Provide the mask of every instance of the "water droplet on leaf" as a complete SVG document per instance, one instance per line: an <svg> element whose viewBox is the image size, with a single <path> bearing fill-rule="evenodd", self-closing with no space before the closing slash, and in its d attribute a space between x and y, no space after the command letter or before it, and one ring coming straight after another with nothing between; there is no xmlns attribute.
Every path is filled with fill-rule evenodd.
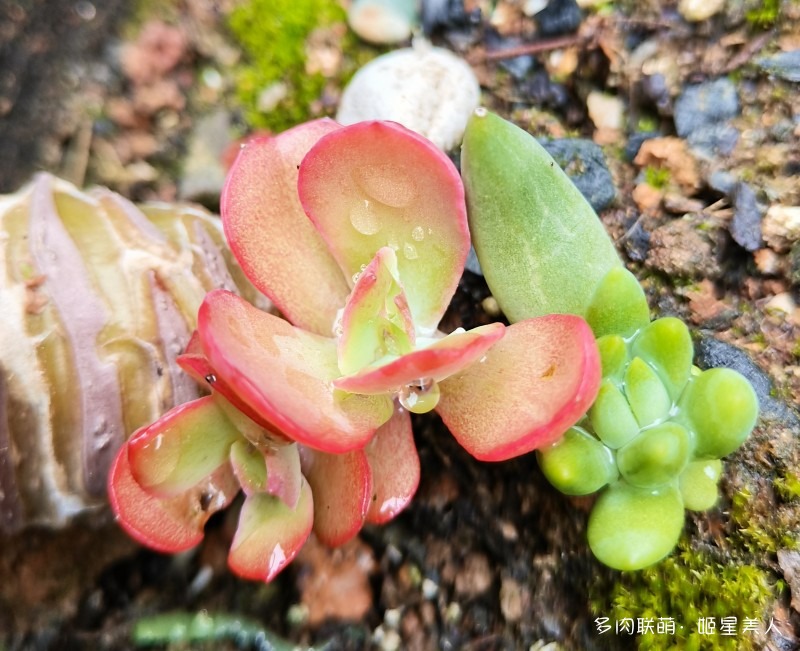
<svg viewBox="0 0 800 651"><path fill-rule="evenodd" d="M412 384L407 385L401 389L398 395L399 401L404 408L410 412L420 414L429 412L437 405L440 397L440 390L438 385L432 378L424 378Z"/></svg>
<svg viewBox="0 0 800 651"><path fill-rule="evenodd" d="M403 253L405 258L409 260L417 259L418 255L416 248L413 244L405 243L403 249Z"/></svg>
<svg viewBox="0 0 800 651"><path fill-rule="evenodd" d="M354 206L351 212L350 217L351 223L356 230L363 235L373 235L379 232L382 227L379 219L372 207L370 201L365 199Z"/></svg>
<svg viewBox="0 0 800 651"><path fill-rule="evenodd" d="M422 226L418 226L413 229L411 234L413 239L418 242L423 240L425 236L425 232Z"/></svg>

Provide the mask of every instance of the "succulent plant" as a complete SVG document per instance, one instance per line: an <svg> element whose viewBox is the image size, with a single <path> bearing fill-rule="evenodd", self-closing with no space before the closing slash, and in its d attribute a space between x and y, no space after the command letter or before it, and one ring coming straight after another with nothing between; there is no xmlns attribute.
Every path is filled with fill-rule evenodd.
<svg viewBox="0 0 800 651"><path fill-rule="evenodd" d="M239 291L265 308L269 304L246 280L225 245L219 220L199 209L164 205L136 206L115 193L99 188L86 193L45 173L17 192L0 198L0 303L3 315L0 321L0 533L14 533L31 524L59 527L86 510L99 510L106 500L106 479L111 461L129 433L153 420L172 406L200 396L197 386L182 374L175 361L196 325L196 312L206 292L221 287Z"/></svg>
<svg viewBox="0 0 800 651"><path fill-rule="evenodd" d="M137 433L121 448L109 477L109 493L120 522L138 540L163 551L177 551L197 545L209 514L228 505L241 489L245 497L228 562L241 576L270 580L291 561L312 529L324 543L337 546L356 535L365 522L385 522L400 512L414 495L420 470L408 413L436 410L462 446L480 460L503 460L551 443L577 422L596 396L600 378L600 359L591 329L579 315L547 314L506 326L496 323L445 335L436 328L457 286L470 245L462 184L454 165L431 142L397 124L377 121L342 127L327 119L298 126L276 137L251 139L243 148L230 171L221 201L223 226L231 250L252 283L276 303L286 319L264 312L227 290L210 291L199 308L197 331L178 363L212 393L174 409Z"/></svg>
<svg viewBox="0 0 800 651"><path fill-rule="evenodd" d="M555 487L568 495L586 495L600 491L588 522L588 542L595 555L609 566L624 570L640 569L661 559L673 549L684 526L684 508L701 511L715 505L722 458L739 447L756 424L759 403L749 382L735 371L721 368L702 371L693 366L693 343L687 326L674 316L651 321L646 298L634 276L622 266L611 242L591 207L545 150L528 133L480 108L468 123L461 156L473 242L488 283L503 310L512 321L559 311L585 316L597 338L603 377L597 397L585 418L558 440L540 447L537 453L542 472Z"/></svg>

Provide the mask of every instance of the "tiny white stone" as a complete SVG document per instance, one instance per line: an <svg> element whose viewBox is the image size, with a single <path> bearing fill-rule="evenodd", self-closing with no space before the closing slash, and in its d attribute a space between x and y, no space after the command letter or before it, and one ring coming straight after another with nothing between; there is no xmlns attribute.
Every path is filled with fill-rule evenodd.
<svg viewBox="0 0 800 651"><path fill-rule="evenodd" d="M608 129L618 131L622 130L624 118L624 106L621 100L615 96L596 91L591 91L587 97L586 103L589 116L597 129Z"/></svg>
<svg viewBox="0 0 800 651"><path fill-rule="evenodd" d="M377 44L393 44L408 40L411 36L417 21L415 0L354 0L348 11L348 23L355 33L364 40Z"/></svg>
<svg viewBox="0 0 800 651"><path fill-rule="evenodd" d="M725 7L725 0L680 0L678 7L679 14L687 21L692 22L697 22L705 20L720 12Z"/></svg>
<svg viewBox="0 0 800 651"><path fill-rule="evenodd" d="M367 120L393 120L426 137L442 150L450 150L460 143L469 117L480 103L480 89L477 79L469 65L450 51L432 46L428 43L415 41L414 47L397 50L378 57L359 70L343 93L337 117L339 124L348 125Z"/></svg>

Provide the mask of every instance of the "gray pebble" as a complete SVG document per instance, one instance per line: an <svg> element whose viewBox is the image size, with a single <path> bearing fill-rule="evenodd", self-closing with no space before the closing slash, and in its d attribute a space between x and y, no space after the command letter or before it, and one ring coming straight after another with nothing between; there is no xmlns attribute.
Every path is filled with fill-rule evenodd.
<svg viewBox="0 0 800 651"><path fill-rule="evenodd" d="M761 225L762 211L758 205L755 193L749 185L743 182L737 182L734 187L731 196L734 209L734 214L729 227L730 232L734 240L747 251L754 251L762 247Z"/></svg>
<svg viewBox="0 0 800 651"><path fill-rule="evenodd" d="M615 199L616 191L611 174L606 164L602 150L598 145L591 141L583 139L557 139L553 140L540 140L540 143L565 171L596 212L602 211Z"/></svg>
<svg viewBox="0 0 800 651"><path fill-rule="evenodd" d="M740 106L735 84L727 78L721 78L700 84L687 86L675 102L674 111L674 120L678 135L687 139L691 146L708 154L728 155L733 151L739 136L738 131L726 122L738 114Z"/></svg>
<svg viewBox="0 0 800 651"><path fill-rule="evenodd" d="M791 82L800 83L800 49L796 49L788 52L783 52L768 58L760 59L757 63L761 68L770 74Z"/></svg>

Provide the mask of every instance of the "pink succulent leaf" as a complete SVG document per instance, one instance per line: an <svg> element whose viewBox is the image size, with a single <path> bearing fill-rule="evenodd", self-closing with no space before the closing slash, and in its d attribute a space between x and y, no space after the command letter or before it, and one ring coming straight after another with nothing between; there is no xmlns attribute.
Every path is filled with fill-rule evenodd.
<svg viewBox="0 0 800 651"><path fill-rule="evenodd" d="M292 323L318 334L329 336L338 309L344 304L348 291L348 285L325 243L303 211L297 193L298 167L306 153L321 136L339 129L339 125L328 119L307 122L274 137L254 138L244 145L229 172L221 197L221 215L227 240L242 268L253 284L273 301Z"/></svg>
<svg viewBox="0 0 800 651"><path fill-rule="evenodd" d="M396 392L403 387L424 379L438 382L464 369L478 361L484 354L504 336L505 326L500 323L492 323L467 331L456 331L436 341L425 348L421 348L382 365L369 367L357 373L335 380L334 385L341 390L361 394L380 394L390 392Z"/></svg>
<svg viewBox="0 0 800 651"><path fill-rule="evenodd" d="M259 417L257 413L239 399L223 381L215 381L212 395L220 408L239 431L243 437L257 447L262 448L270 448L289 445L293 443L290 439L271 424ZM226 397L224 393L229 394L235 403ZM217 390L218 386L222 391ZM253 416L259 420L254 420Z"/></svg>
<svg viewBox="0 0 800 651"><path fill-rule="evenodd" d="M368 264L380 247L389 246L398 252L399 276L405 288L411 313L419 331L433 334L457 286L469 248L464 192L459 174L450 160L429 141L395 123L374 121L347 126L323 136L311 149L301 164L298 188L303 207L325 240L348 279Z"/></svg>
<svg viewBox="0 0 800 651"><path fill-rule="evenodd" d="M210 476L184 493L170 498L160 498L143 489L135 480L130 470L127 443L120 450L110 470L108 488L110 503L118 521L128 534L142 544L161 552L174 553L190 549L202 540L204 524L213 513L228 506L238 492L239 486L229 467L223 466Z"/></svg>
<svg viewBox="0 0 800 651"><path fill-rule="evenodd" d="M332 382L339 374L335 341L294 327L284 320L259 310L237 296L224 290L214 290L207 295L199 311L198 328L205 353L215 372L245 404L293 440L313 448L333 453L342 453L365 446L378 427L391 417L393 405L389 396L364 396L334 391Z"/></svg>
<svg viewBox="0 0 800 651"><path fill-rule="evenodd" d="M345 454L331 454L303 448L301 452L303 472L309 483L314 497L314 533L323 544L333 547L341 545L354 537L360 530L363 525L369 506L372 487L372 476L366 453L362 450L354 450Z"/></svg>
<svg viewBox="0 0 800 651"><path fill-rule="evenodd" d="M404 292L397 279L397 260L394 250L384 246L361 273L343 311L340 325L341 331L338 346L339 369L344 374L350 374L370 365L386 355L400 356L413 350L415 339L414 327Z"/></svg>
<svg viewBox="0 0 800 651"><path fill-rule="evenodd" d="M300 498L295 509L291 509L277 497L263 493L256 493L246 498L241 510L238 527L231 546L227 562L232 571L243 578L269 582L292 561L308 537L312 528L314 516L314 506L311 491L307 483L303 482Z"/></svg>
<svg viewBox="0 0 800 651"><path fill-rule="evenodd" d="M372 474L372 492L366 521L373 524L382 524L391 520L405 508L414 496L420 480L420 462L413 436L410 415L406 410L398 407L390 420L379 428L372 440L364 449Z"/></svg>
<svg viewBox="0 0 800 651"><path fill-rule="evenodd" d="M230 459L232 469L245 495L249 496L255 493L267 492L267 470L265 457L262 451L248 441L240 439L231 446Z"/></svg>
<svg viewBox="0 0 800 651"><path fill-rule="evenodd" d="M231 446L241 435L210 395L175 407L154 423L137 431L129 440L127 444L130 472L141 488L158 497L169 497L181 494L199 483L228 462Z"/></svg>
<svg viewBox="0 0 800 651"><path fill-rule="evenodd" d="M501 461L520 455L553 442L582 417L592 403L598 391L601 374L599 356L591 328L579 317L568 315L549 315L515 323L506 329L506 336L486 353L485 359L440 384L441 396L436 409L459 443L476 458L486 461Z"/></svg>

